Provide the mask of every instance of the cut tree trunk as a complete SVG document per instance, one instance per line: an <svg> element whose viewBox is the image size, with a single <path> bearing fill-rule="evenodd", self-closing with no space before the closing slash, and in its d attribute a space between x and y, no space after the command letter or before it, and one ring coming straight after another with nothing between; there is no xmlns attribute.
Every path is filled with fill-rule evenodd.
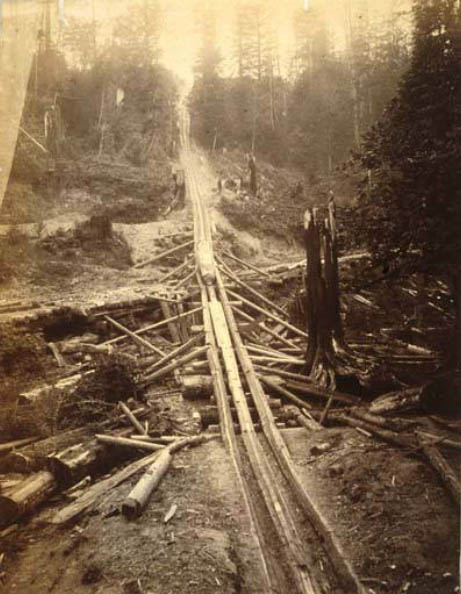
<svg viewBox="0 0 461 594"><path fill-rule="evenodd" d="M62 524L71 520L89 508L93 507L107 492L129 478L140 470L154 461L158 455L158 451L132 463L112 476L93 485L76 500L69 505L60 510L52 519L52 524Z"/></svg>
<svg viewBox="0 0 461 594"><path fill-rule="evenodd" d="M0 497L0 525L10 524L20 517L34 509L43 502L55 491L57 484L52 473L47 471L41 471L32 475L23 481L8 494Z"/></svg>
<svg viewBox="0 0 461 594"><path fill-rule="evenodd" d="M122 512L125 517L132 518L139 516L146 504L152 492L158 485L170 466L172 456L168 448L165 448L158 456L126 498L122 505Z"/></svg>
<svg viewBox="0 0 461 594"><path fill-rule="evenodd" d="M461 487L454 470L445 459L436 447L427 443L418 436L419 441L422 451L430 464L440 477L458 508L461 502Z"/></svg>
<svg viewBox="0 0 461 594"><path fill-rule="evenodd" d="M207 437L201 435L188 438L179 439L167 448L165 447L129 494L122 505L122 512L126 517L131 518L139 516L146 504L151 494L156 488L167 471L170 465L172 458L172 454L181 449L188 446L196 446L205 442Z"/></svg>
<svg viewBox="0 0 461 594"><path fill-rule="evenodd" d="M208 399L213 393L213 377L206 375L185 375L181 377L181 391L183 398L190 400L201 399Z"/></svg>

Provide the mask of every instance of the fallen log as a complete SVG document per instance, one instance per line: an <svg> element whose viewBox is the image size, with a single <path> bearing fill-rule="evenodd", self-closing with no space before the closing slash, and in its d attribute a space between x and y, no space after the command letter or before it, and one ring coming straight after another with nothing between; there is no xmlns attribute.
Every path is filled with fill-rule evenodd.
<svg viewBox="0 0 461 594"><path fill-rule="evenodd" d="M282 378L287 378L287 380L284 384L288 389L298 391L304 394L319 397L328 400L333 393L333 399L339 402L351 405L361 403L360 399L353 395L335 391L331 392L312 383L303 383L294 379L295 378L299 378L305 382L310 382L308 377L278 369L268 367L260 365L255 365L255 368L260 374L262 371L264 375L278 376Z"/></svg>
<svg viewBox="0 0 461 594"><path fill-rule="evenodd" d="M195 336L187 342L179 347L175 349L170 353L162 358L156 361L150 366L144 370L144 373L148 374L152 373L159 368L163 367L167 363L179 356L187 352L193 346L194 346L202 341L204 335L202 331L201 333Z"/></svg>
<svg viewBox="0 0 461 594"><path fill-rule="evenodd" d="M2 455L35 442L39 440L38 436L12 441L5 443L0 443L0 455Z"/></svg>
<svg viewBox="0 0 461 594"><path fill-rule="evenodd" d="M218 267L223 274L232 280L238 285L245 290L250 293L260 301L265 304L266 307L269 307L285 317L289 317L288 316L287 312L267 298L263 294L256 290L240 279L234 274L228 270L225 269L228 267L220 266ZM218 257L217 260L222 262Z"/></svg>
<svg viewBox="0 0 461 594"><path fill-rule="evenodd" d="M172 456L168 448L163 448L163 450L149 468L122 504L122 512L125 517L132 518L139 516L142 510L145 506L152 492L158 485L170 466Z"/></svg>
<svg viewBox="0 0 461 594"><path fill-rule="evenodd" d="M109 316L105 315L104 319L111 323L115 327L132 339L135 343L150 350L163 357L165 356L164 352L157 347L128 329L119 323Z"/></svg>
<svg viewBox="0 0 461 594"><path fill-rule="evenodd" d="M366 410L359 408L352 408L349 412L352 416L368 423L387 429L398 432L403 431L407 429L411 426L411 423L403 420L391 419L367 412Z"/></svg>
<svg viewBox="0 0 461 594"><path fill-rule="evenodd" d="M68 431L42 440L36 441L31 445L24 447L17 451L12 451L0 459L0 472L15 472L26 473L41 470L46 467L46 458L55 452L61 450L92 437L92 427L86 427Z"/></svg>
<svg viewBox="0 0 461 594"><path fill-rule="evenodd" d="M144 261L138 263L134 265L134 268L138 269L162 259L167 256L169 256L182 250L193 245L195 241L191 240L183 244L174 247L156 256Z"/></svg>
<svg viewBox="0 0 461 594"><path fill-rule="evenodd" d="M386 415L398 412L406 412L420 408L420 396L423 388L411 388L403 391L396 391L385 394L375 399L369 407L369 412L378 415Z"/></svg>
<svg viewBox="0 0 461 594"><path fill-rule="evenodd" d="M47 468L54 476L59 485L66 488L78 482L83 478L88 475L92 476L108 469L121 460L120 451L105 447L99 443L95 438L89 441L71 446L47 458Z"/></svg>
<svg viewBox="0 0 461 594"><path fill-rule="evenodd" d="M191 361L200 357L207 352L208 346L205 345L184 356L180 358L168 365L144 377L142 381L144 385L151 383L160 378L168 374L178 368Z"/></svg>
<svg viewBox="0 0 461 594"><path fill-rule="evenodd" d="M434 445L431 445L419 436L417 438L422 452L430 465L434 469L441 479L444 485L459 508L461 501L461 486L454 470L445 459Z"/></svg>
<svg viewBox="0 0 461 594"><path fill-rule="evenodd" d="M56 481L52 473L47 471L41 471L32 475L23 481L7 495L0 496L0 525L10 524L20 517L31 511L46 500L56 489L57 485Z"/></svg>
<svg viewBox="0 0 461 594"><path fill-rule="evenodd" d="M427 440L429 443L429 445L445 446L454 449L461 450L461 441L454 441L444 436L438 436L432 433L424 431L415 431L417 436Z"/></svg>
<svg viewBox="0 0 461 594"><path fill-rule="evenodd" d="M146 433L145 429L132 412L126 405L123 401L119 401L118 405L122 411L136 430L141 434L145 434Z"/></svg>
<svg viewBox="0 0 461 594"><path fill-rule="evenodd" d="M272 278L270 274L260 268L257 267L252 264L240 259L237 257L231 254L227 251L224 251L223 254L234 261L251 270L252 270L257 273L269 278L269 279Z"/></svg>
<svg viewBox="0 0 461 594"><path fill-rule="evenodd" d="M340 424L346 425L356 429L358 428L368 432L382 440L395 446L409 450L415 450L415 441L407 435L403 436L387 429L380 428L376 426L354 418L351 418L343 414L331 413L330 416L330 420ZM311 414L316 420L321 418L321 414L316 411L311 411Z"/></svg>
<svg viewBox="0 0 461 594"><path fill-rule="evenodd" d="M275 315L245 298L231 290L228 290L229 295L231 295L235 299L241 301L246 305L252 309L277 322L294 333L304 338L308 338L308 335L303 331L286 321L281 319Z"/></svg>
<svg viewBox="0 0 461 594"><path fill-rule="evenodd" d="M309 410L312 408L310 404L304 401L293 394L284 387L270 378L266 376L262 375L258 375L258 377L267 387L276 392L281 396L293 403L297 406Z"/></svg>
<svg viewBox="0 0 461 594"><path fill-rule="evenodd" d="M199 445L211 437L202 435L190 438L180 439L175 443L162 451L129 494L122 505L122 512L125 517L132 518L139 516L146 504L153 491L154 491L169 468L172 458L172 454L184 447Z"/></svg>
<svg viewBox="0 0 461 594"><path fill-rule="evenodd" d="M312 418L310 418L304 414L302 414L301 410L294 406L289 407L292 411L292 415L293 419L297 422L300 427L304 427L309 431L318 431L322 429L322 426L318 423Z"/></svg>
<svg viewBox="0 0 461 594"><path fill-rule="evenodd" d="M158 451L152 454L130 464L110 477L94 484L73 502L62 509L53 517L51 522L54 524L62 524L68 522L76 517L84 511L94 506L101 497L110 490L126 480L136 473L152 463L158 455Z"/></svg>
<svg viewBox="0 0 461 594"><path fill-rule="evenodd" d="M283 343L290 347L297 349L298 351L302 351L296 344L287 339L264 324L264 322L257 320L245 312L239 309L238 307L232 306L232 309L240 316L252 324L255 328L259 328L274 338L278 341Z"/></svg>
<svg viewBox="0 0 461 594"><path fill-rule="evenodd" d="M139 448L143 450L150 451L155 451L163 449L164 446L157 444L121 437L117 437L105 435L97 434L95 437L97 441L106 444L117 446L135 448Z"/></svg>
<svg viewBox="0 0 461 594"><path fill-rule="evenodd" d="M213 393L213 380L212 376L206 375L185 375L181 377L181 393L184 399L191 400L209 398Z"/></svg>
<svg viewBox="0 0 461 594"><path fill-rule="evenodd" d="M293 358L271 357L254 355L250 355L251 360L256 364L259 363L277 363L281 364L292 365L302 367L306 364L304 361Z"/></svg>
<svg viewBox="0 0 461 594"><path fill-rule="evenodd" d="M182 317L190 316L202 310L202 306L177 315L160 321L141 328L132 334L138 335L150 331L154 330L169 324L171 322L176 321ZM128 336L124 335L106 341L101 344L106 345L114 344L123 340Z"/></svg>
<svg viewBox="0 0 461 594"><path fill-rule="evenodd" d="M191 272L185 277L179 281L178 282L178 283L174 285L174 289L176 290L182 287L187 285L191 279L192 280L196 275L197 273L197 268L193 268L195 269Z"/></svg>
<svg viewBox="0 0 461 594"><path fill-rule="evenodd" d="M163 276L158 282L161 284L165 283L167 280L171 278L185 270L190 266L192 259L192 257L188 257L186 261Z"/></svg>

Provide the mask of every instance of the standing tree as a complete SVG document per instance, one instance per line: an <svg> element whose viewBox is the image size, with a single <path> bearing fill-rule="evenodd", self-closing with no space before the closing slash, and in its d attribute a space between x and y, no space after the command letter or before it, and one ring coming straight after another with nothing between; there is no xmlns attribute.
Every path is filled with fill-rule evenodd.
<svg viewBox="0 0 461 594"><path fill-rule="evenodd" d="M362 231L375 259L396 274L408 274L419 271L444 275L451 279L456 307L456 331L451 366L461 370L461 87L461 10L459 0L418 0L414 5L415 26L413 55L410 69L403 78L397 95L380 121L364 139L360 161L371 173L372 184L364 183L360 199L363 226Z"/></svg>
<svg viewBox="0 0 461 594"><path fill-rule="evenodd" d="M194 70L195 78L194 85L191 95L191 109L194 116L192 121L193 133L200 143L208 149L215 150L218 141L218 137L222 137L225 124L224 94L223 83L219 75L219 68L221 60L217 44L217 18L215 6L207 0L202 0L197 15L197 24L200 37L200 45Z"/></svg>

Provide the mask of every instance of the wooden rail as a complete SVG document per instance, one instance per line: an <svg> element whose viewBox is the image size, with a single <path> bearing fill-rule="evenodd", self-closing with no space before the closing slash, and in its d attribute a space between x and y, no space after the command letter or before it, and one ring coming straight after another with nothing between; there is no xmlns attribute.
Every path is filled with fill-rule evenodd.
<svg viewBox="0 0 461 594"><path fill-rule="evenodd" d="M197 279L201 297L206 351L218 407L222 438L235 467L251 522L251 530L259 544L264 578L267 582L264 591L271 592L280 591L273 565L274 561L266 549L265 532L256 508L262 497L267 515L278 538L284 559L280 561L291 584L290 590L302 594L318 594L323 590L313 568L306 563L306 546L291 498L295 498L317 533L336 573L335 578L341 582L344 592L364 594L364 589L328 525L304 489L287 447L276 425L266 396L247 350L241 338L228 295L257 312L271 319L298 336L305 338L306 334L277 315L226 289L213 250L211 226L198 181L197 166L191 151L188 134L189 124L188 116L184 109L181 120L182 160L186 176L187 197L191 204L194 217L194 238ZM258 495L254 493L247 479L239 441L236 436L231 414L230 399L236 410L246 459L258 484ZM270 447L272 455L263 447L250 414L250 405L256 408L265 438ZM249 293L272 310L285 316L285 312L252 288ZM235 282L238 276L226 269L226 265L221 261L221 270ZM283 486L279 475L280 470L287 482ZM281 361L291 361L293 357L283 355ZM244 386L250 390L250 402L248 402ZM248 291L248 286L239 280L238 285ZM283 339L287 345L297 348L293 342ZM293 496L287 497L286 484Z"/></svg>

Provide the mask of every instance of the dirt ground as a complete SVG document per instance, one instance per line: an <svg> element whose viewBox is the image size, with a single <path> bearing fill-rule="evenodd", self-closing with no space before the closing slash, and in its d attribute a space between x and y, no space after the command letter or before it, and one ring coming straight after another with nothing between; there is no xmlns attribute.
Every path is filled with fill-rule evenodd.
<svg viewBox="0 0 461 594"><path fill-rule="evenodd" d="M62 529L46 526L47 509L30 526L22 528L3 541L3 548L9 560L5 568L8 575L0 591L33 594L56 592L61 594L86 593L123 593L139 592L161 594L185 592L195 593L228 592L260 592L258 571L259 559L248 526L248 518L236 485L236 477L220 442L212 442L199 447L178 453L174 458L173 467L163 481L144 514L136 521L127 521L119 512L119 507L136 481L136 477L114 490L89 517L84 517L71 528ZM173 504L178 508L172 519L165 523L164 517ZM9 567L22 568L19 572L9 571Z"/></svg>

